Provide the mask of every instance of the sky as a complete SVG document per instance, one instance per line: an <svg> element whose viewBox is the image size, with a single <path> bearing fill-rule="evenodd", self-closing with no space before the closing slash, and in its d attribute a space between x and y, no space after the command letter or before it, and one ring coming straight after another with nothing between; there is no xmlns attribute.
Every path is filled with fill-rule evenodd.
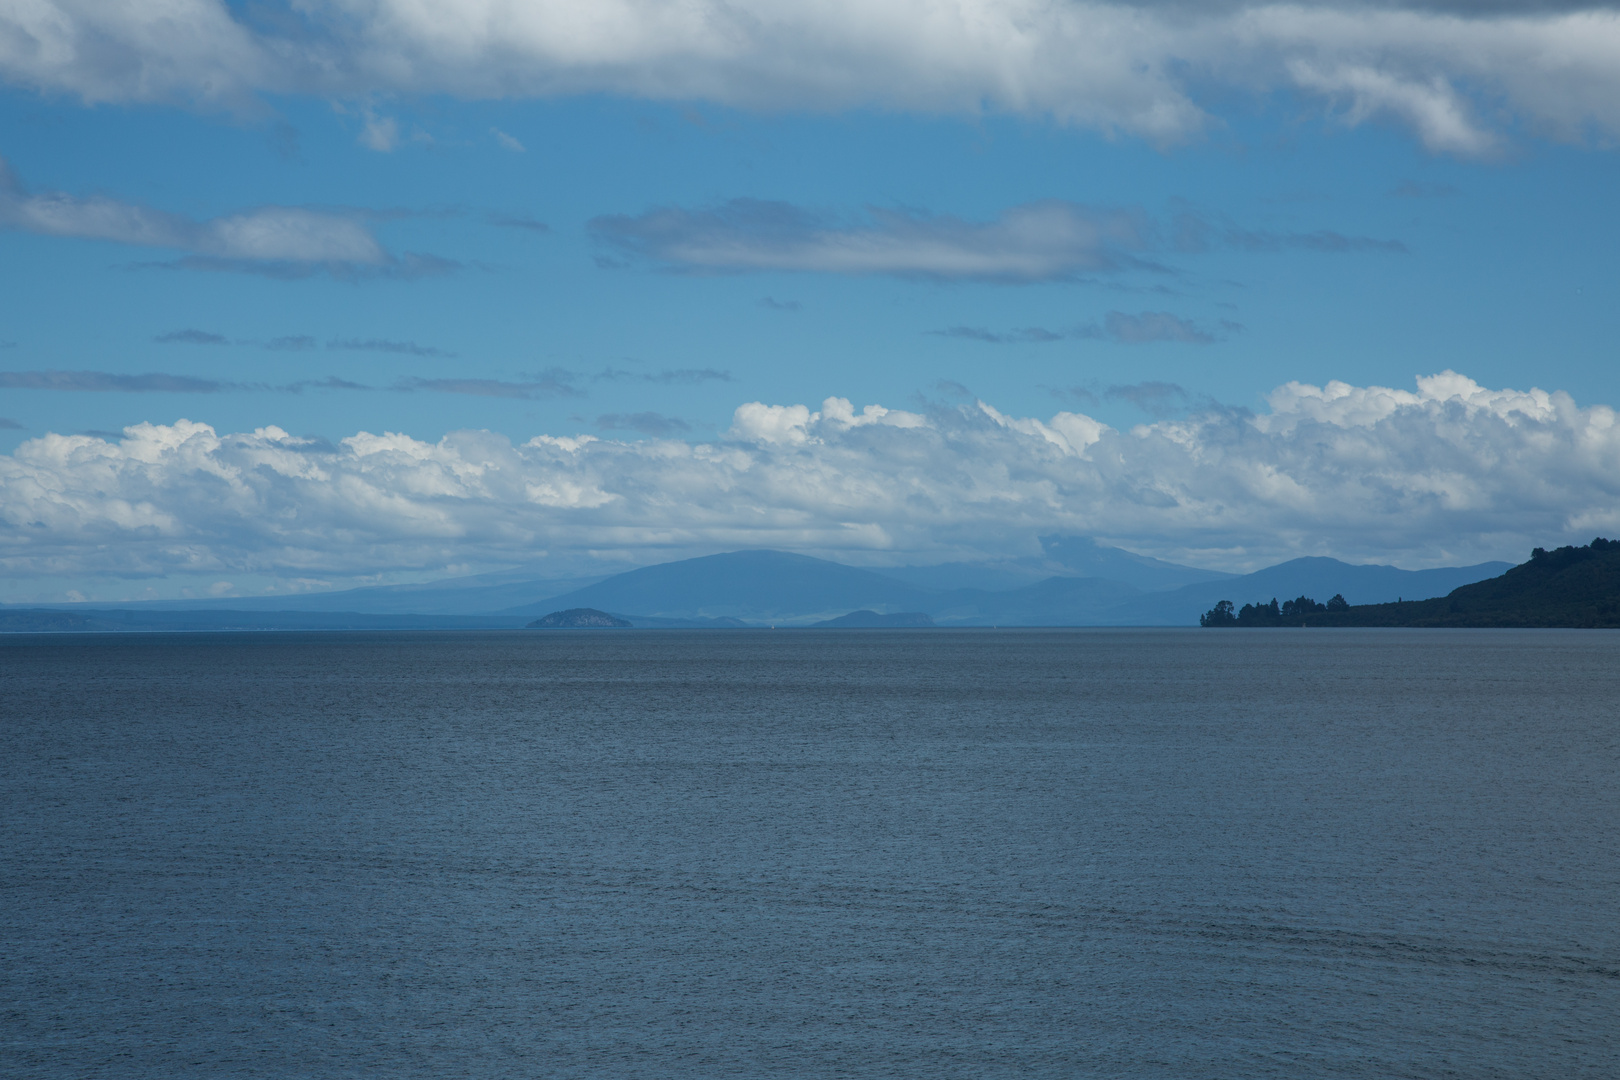
<svg viewBox="0 0 1620 1080"><path fill-rule="evenodd" d="M1304 554L1416 568L1477 562L1620 533L1620 273L1620 7L1531 0L1300 4L1008 0L682 0L253 0L0 0L0 602L251 595L456 577L518 566L561 578L740 548L775 547L871 566L1031 558L1045 535L1077 535L1180 562L1242 572Z"/></svg>

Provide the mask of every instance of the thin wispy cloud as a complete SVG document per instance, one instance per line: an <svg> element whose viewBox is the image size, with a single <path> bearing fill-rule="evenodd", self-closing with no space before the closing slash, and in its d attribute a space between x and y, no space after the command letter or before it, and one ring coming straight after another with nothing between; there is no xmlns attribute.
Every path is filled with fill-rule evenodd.
<svg viewBox="0 0 1620 1080"><path fill-rule="evenodd" d="M627 430L654 437L665 438L682 435L691 432L691 426L680 418L666 416L655 412L641 412L630 414L603 414L596 419L596 426L602 430Z"/></svg>
<svg viewBox="0 0 1620 1080"><path fill-rule="evenodd" d="M730 382L734 379L729 371L710 368L689 369L667 369L654 373L650 373L642 376L644 381L666 385L676 384L687 385L698 385L711 382Z"/></svg>
<svg viewBox="0 0 1620 1080"><path fill-rule="evenodd" d="M16 389L85 392L157 393L193 393L212 394L240 388L240 384L180 375L156 373L126 374L91 371L36 371L0 372L0 388Z"/></svg>
<svg viewBox="0 0 1620 1080"><path fill-rule="evenodd" d="M1138 208L1101 208L1055 200L1013 206L992 220L976 221L915 211L870 208L854 218L837 218L781 202L737 198L706 211L664 206L641 214L596 217L588 226L600 247L617 254L597 260L608 269L628 266L639 260L668 271L691 273L798 272L943 280L1025 283L1097 278L1116 281L1129 272L1167 273L1166 256L1199 254L1220 248L1259 253L1293 251L1400 254L1408 250L1400 240L1343 234L1332 230L1286 231L1246 228L1208 213L1181 210L1163 224ZM766 297L762 306L791 310Z"/></svg>
<svg viewBox="0 0 1620 1080"><path fill-rule="evenodd" d="M642 372L611 368L607 368L591 376L593 381L619 382L624 381L653 383L664 385L699 385L710 382L731 382L734 378L729 371L710 368L665 369L655 372Z"/></svg>
<svg viewBox="0 0 1620 1080"><path fill-rule="evenodd" d="M431 346L423 345L416 342L384 339L368 339L347 338L330 340L325 344L328 350L372 352L427 358L456 358L456 353Z"/></svg>
<svg viewBox="0 0 1620 1080"><path fill-rule="evenodd" d="M1453 185L1444 183L1426 183L1406 179L1399 184L1388 193L1392 198L1422 199L1449 198L1460 194L1460 189Z"/></svg>
<svg viewBox="0 0 1620 1080"><path fill-rule="evenodd" d="M735 199L707 211L664 207L637 216L617 215L594 218L588 225L595 240L611 250L683 272L787 271L945 280L1022 282L1060 280L1086 273L1154 268L1141 255L1151 247L1151 224L1139 212L1088 207L1055 200L1019 205L986 222L896 209L871 208L852 220L836 219L786 203L752 199Z"/></svg>
<svg viewBox="0 0 1620 1080"><path fill-rule="evenodd" d="M229 340L222 335L215 333L194 329L181 329L158 335L153 338L154 342L167 344L222 345L229 344Z"/></svg>
<svg viewBox="0 0 1620 1080"><path fill-rule="evenodd" d="M514 381L480 378L404 378L394 384L393 389L410 392L434 392L496 398L528 400L585 396L575 385L576 374L562 369L551 369L524 380Z"/></svg>
<svg viewBox="0 0 1620 1080"><path fill-rule="evenodd" d="M485 220L487 224L498 227L516 229L537 234L550 233L550 227L545 223L531 217L496 213L486 214Z"/></svg>
<svg viewBox="0 0 1620 1080"><path fill-rule="evenodd" d="M456 265L433 256L413 254L397 257L387 252L371 233L354 218L296 207L265 206L202 221L101 195L82 197L59 191L30 192L0 158L0 227L45 235L178 251L183 254L168 262L135 264L167 268L236 272L291 279L325 273L342 278L386 276L408 277L447 272Z"/></svg>
<svg viewBox="0 0 1620 1080"><path fill-rule="evenodd" d="M306 335L289 335L272 338L265 342L264 347L273 351L308 351L317 347L317 342L314 337Z"/></svg>
<svg viewBox="0 0 1620 1080"><path fill-rule="evenodd" d="M795 300L779 300L771 296L764 296L758 302L759 306L776 311L794 313L802 311L802 304Z"/></svg>
<svg viewBox="0 0 1620 1080"><path fill-rule="evenodd" d="M982 327L957 325L944 329L925 331L930 335L995 344L1030 343L1049 343L1063 340L1073 335L1059 331L1054 331L1039 327L1027 327L1004 331L995 331Z"/></svg>
<svg viewBox="0 0 1620 1080"><path fill-rule="evenodd" d="M1228 320L1220 320L1214 328L1207 328L1191 320L1163 311L1146 311L1133 314L1111 310L1099 321L1086 323L1060 330L1037 327L1027 327L1004 331L997 331L982 327L962 325L924 332L930 335L997 345L1018 344L1045 344L1066 340L1105 340L1123 344L1142 344L1160 342L1206 345L1243 330L1242 325Z"/></svg>
<svg viewBox="0 0 1620 1080"><path fill-rule="evenodd" d="M1222 217L1203 212L1181 211L1174 215L1170 228L1174 250L1194 254L1222 248L1261 253L1294 250L1328 253L1363 253L1406 254L1409 250L1404 242L1394 239L1349 235L1330 230L1293 231L1246 228Z"/></svg>
<svg viewBox="0 0 1620 1080"><path fill-rule="evenodd" d="M390 256L378 263L285 259L220 258L194 255L161 262L138 262L130 264L130 269L242 274L283 281L298 281L324 275L345 283L378 280L409 281L450 275L462 269L462 263L434 255L408 252L398 256Z"/></svg>
<svg viewBox="0 0 1620 1080"><path fill-rule="evenodd" d="M282 383L227 381L164 373L131 374L95 371L24 371L0 372L0 389L117 393L280 393L301 394L307 391L386 391L409 393L426 392L530 400L586 396L575 384L580 374L555 367L520 380L476 378L402 378L387 386L376 386L331 375Z"/></svg>
<svg viewBox="0 0 1620 1080"><path fill-rule="evenodd" d="M281 391L298 394L310 389L317 390L366 391L376 390L375 387L332 376L322 378L297 381L275 388Z"/></svg>
<svg viewBox="0 0 1620 1080"><path fill-rule="evenodd" d="M1162 342L1202 345L1213 344L1218 338L1210 331L1202 328L1190 320L1162 311L1148 311L1132 314L1110 310L1099 327L1086 328L1089 334L1123 344L1144 344ZM1229 330L1241 329L1235 324L1223 322L1223 327Z"/></svg>
<svg viewBox="0 0 1620 1080"><path fill-rule="evenodd" d="M5 417L0 417L0 430L25 430L23 426L16 421Z"/></svg>
<svg viewBox="0 0 1620 1080"><path fill-rule="evenodd" d="M1145 412L1158 417L1169 416L1184 409L1191 401L1191 397L1183 387L1166 381L1151 380L1133 384L1118 384L1108 387L1103 394L1106 399L1126 401Z"/></svg>
<svg viewBox="0 0 1620 1080"><path fill-rule="evenodd" d="M1115 384L1104 387L1096 384L1045 388L1051 395L1072 405L1084 408L1093 408L1107 401L1124 401L1153 416L1162 419L1185 411L1194 404L1194 397L1178 384L1160 380L1150 380L1132 384ZM1201 404L1206 408L1220 408L1217 404L1206 398Z"/></svg>
<svg viewBox="0 0 1620 1080"><path fill-rule="evenodd" d="M502 148L515 153L525 153L525 146L516 138L498 128L491 127L490 132L496 141Z"/></svg>

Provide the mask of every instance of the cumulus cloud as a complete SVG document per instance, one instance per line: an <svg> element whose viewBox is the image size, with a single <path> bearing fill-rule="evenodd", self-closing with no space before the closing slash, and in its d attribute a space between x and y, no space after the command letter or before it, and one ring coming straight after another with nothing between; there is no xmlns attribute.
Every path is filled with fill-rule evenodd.
<svg viewBox="0 0 1620 1080"><path fill-rule="evenodd" d="M990 222L968 221L952 216L873 208L855 220L839 220L782 202L737 198L711 210L694 211L666 206L638 216L603 216L589 222L596 240L618 251L686 272L792 271L955 280L1040 281L1068 278L1083 273L1149 267L1139 255L1151 245L1150 223L1138 212L1094 208L1056 200L1017 205Z"/></svg>
<svg viewBox="0 0 1620 1080"><path fill-rule="evenodd" d="M454 265L432 256L408 254L402 258L390 255L362 224L348 217L296 207L268 206L201 221L102 196L79 197L63 192L30 192L0 158L0 227L53 236L104 241L134 246L173 249L186 254L167 266L194 269L243 271L279 277L302 277L324 271L340 276L418 276L442 271Z"/></svg>
<svg viewBox="0 0 1620 1080"><path fill-rule="evenodd" d="M778 547L873 561L996 557L1037 550L1038 537L1056 532L1103 536L1136 550L1234 568L1307 552L1419 565L1497 557L1620 529L1620 423L1610 406L1579 407L1566 393L1487 388L1449 371L1418 380L1415 389L1289 383L1272 393L1265 413L1217 408L1119 431L1077 411L1040 418L1011 416L981 402L908 413L829 397L822 405L744 403L725 436L713 441L539 435L519 445L491 432L459 431L432 443L397 433L359 433L332 445L293 437L275 426L230 435L193 421L130 426L119 439L49 434L26 441L0 460L0 566L10 575L211 573L340 574L441 565L447 560L527 561L539 550L560 558L608 552L633 560L747 547Z"/></svg>
<svg viewBox="0 0 1620 1080"><path fill-rule="evenodd" d="M583 6L570 0L470 0L428 5L413 0L295 0L237 7L220 0L31 0L0 12L0 76L14 84L94 102L178 102L247 113L260 95L309 93L365 101L397 93L503 99L601 93L759 109L898 109L928 113L1029 115L1169 143L1196 137L1214 123L1199 98L1217 99L1231 90L1295 94L1319 101L1331 122L1353 125L1381 119L1404 125L1433 151L1474 155L1494 152L1511 126L1561 139L1620 138L1620 18L1611 5L1513 0L1480 4L1454 0L1318 3L1055 2L1038 0L840 0L808 5L787 0L603 0ZM386 149L399 141L397 121L368 114L363 140Z"/></svg>

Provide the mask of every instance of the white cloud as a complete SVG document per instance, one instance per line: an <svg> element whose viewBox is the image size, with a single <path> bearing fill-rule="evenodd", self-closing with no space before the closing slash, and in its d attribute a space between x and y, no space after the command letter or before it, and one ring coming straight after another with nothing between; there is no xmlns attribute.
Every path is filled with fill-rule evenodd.
<svg viewBox="0 0 1620 1080"><path fill-rule="evenodd" d="M1048 0L751 0L457 0L286 0L292 17L234 16L223 0L17 0L0 12L0 76L16 85L103 101L177 101L244 110L258 93L309 93L361 99L377 94L440 94L488 98L606 93L665 100L703 100L749 109L881 108L962 114L990 112L1031 115L1165 143L1195 137L1211 124L1195 88L1206 86L1316 94L1352 125L1380 115L1408 125L1433 150L1476 155L1500 145L1503 117L1555 138L1620 138L1620 15L1611 9L1565 10L1529 2L1458 14L1424 5L1220 4L1196 10L1179 3L1110 4ZM383 130L365 136L392 145Z"/></svg>
<svg viewBox="0 0 1620 1080"><path fill-rule="evenodd" d="M267 206L200 222L147 207L100 196L80 197L61 192L30 193L0 158L0 227L43 234L177 250L221 266L237 262L341 265L380 268L393 260L364 226L345 217L293 207Z"/></svg>
<svg viewBox="0 0 1620 1080"><path fill-rule="evenodd" d="M598 557L633 564L717 550L778 547L875 562L1033 554L1039 535L1060 532L1099 535L1138 550L1236 568L1305 553L1421 565L1520 555L1530 548L1620 532L1620 424L1609 406L1580 407L1564 393L1489 389L1451 372L1418 380L1416 390L1289 383L1272 394L1270 412L1215 411L1119 431L1075 411L1044 419L1008 416L986 404L913 413L829 399L820 406L743 404L726 439L708 442L539 436L519 445L489 432L462 431L430 443L397 433L359 433L334 446L273 428L229 435L190 421L129 427L121 440L51 434L25 441L0 463L0 569L17 578L164 574L335 577L466 563L528 562L541 553L581 566Z"/></svg>
<svg viewBox="0 0 1620 1080"><path fill-rule="evenodd" d="M517 153L523 153L526 149L522 142L513 136L493 126L490 130L496 141L503 149Z"/></svg>
<svg viewBox="0 0 1620 1080"><path fill-rule="evenodd" d="M392 152L397 146L400 140L399 124L395 118L383 116L368 115L364 120L359 140L361 144L369 149L382 153Z"/></svg>
<svg viewBox="0 0 1620 1080"><path fill-rule="evenodd" d="M216 0L16 0L0 9L0 71L8 82L46 92L73 94L88 103L190 101L214 107L252 109L251 93L286 85L285 57L235 20L226 5Z"/></svg>

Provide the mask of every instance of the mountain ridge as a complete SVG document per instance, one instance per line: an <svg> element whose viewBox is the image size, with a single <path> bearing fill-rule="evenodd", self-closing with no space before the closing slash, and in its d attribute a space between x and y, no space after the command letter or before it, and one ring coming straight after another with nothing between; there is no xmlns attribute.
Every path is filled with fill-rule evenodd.
<svg viewBox="0 0 1620 1080"><path fill-rule="evenodd" d="M1434 597L1509 569L1508 562L1413 571L1375 564L1357 565L1323 557L1298 558L1246 575L1209 578L1172 589L1147 590L1106 577L1053 575L1011 589L929 588L877 571L790 552L751 549L641 567L570 589L536 596L537 580L487 584L490 576L470 580L478 596L528 594L523 603L480 612L332 610L341 598L358 592L327 594L322 606L310 608L275 607L286 598L258 597L256 603L222 600L208 604L28 605L28 610L96 613L97 629L244 627L277 628L495 627L522 624L555 611L586 607L610 613L646 627L808 625L868 609L879 616L926 612L938 626L1191 625L1218 601L1342 593L1354 604ZM1074 564L1109 550L1068 539L1051 547ZM1195 571L1123 552L1146 575ZM443 589L384 586L390 606L412 593L436 598ZM12 621L46 623L42 615ZM24 610L21 606L0 606L0 613Z"/></svg>

